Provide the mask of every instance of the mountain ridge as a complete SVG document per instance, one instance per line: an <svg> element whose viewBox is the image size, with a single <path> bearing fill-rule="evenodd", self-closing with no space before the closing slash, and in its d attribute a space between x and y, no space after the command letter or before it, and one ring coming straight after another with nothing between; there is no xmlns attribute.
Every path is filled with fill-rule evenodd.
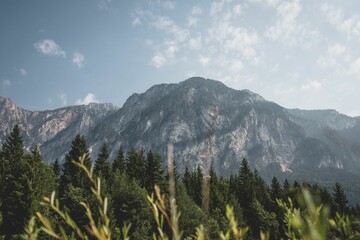
<svg viewBox="0 0 360 240"><path fill-rule="evenodd" d="M50 162L58 158L61 162L69 148L75 134L80 133L86 136L93 160L103 142L109 145L111 159L113 159L120 145L127 149L135 147L153 150L166 157L166 144L174 143L175 157L179 171L183 171L185 167L194 168L199 164L206 172L212 164L219 174L227 177L236 172L240 165L242 158L247 158L251 166L257 169L262 175L284 177L307 176L316 178L324 175L323 181L331 181L325 171L337 172L334 179L341 179L351 175L359 177L360 163L360 144L357 137L360 132L360 118L349 117L332 110L311 110L287 109L248 90L234 90L218 81L195 77L176 84L161 84L153 86L143 93L131 95L121 108L108 104L94 104L68 107L47 111L32 112L19 108L9 102L0 109L0 142L9 131L10 125L14 125L18 120L25 134L25 141L28 148L34 144L40 144L45 159ZM214 152L209 155L209 138ZM205 161L211 157L211 164ZM7 123L2 119L8 119Z"/></svg>

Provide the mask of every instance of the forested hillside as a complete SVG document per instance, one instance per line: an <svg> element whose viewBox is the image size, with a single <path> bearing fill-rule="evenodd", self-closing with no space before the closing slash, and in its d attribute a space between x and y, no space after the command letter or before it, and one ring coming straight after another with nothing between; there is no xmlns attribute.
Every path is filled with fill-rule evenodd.
<svg viewBox="0 0 360 240"><path fill-rule="evenodd" d="M325 229L323 235L330 239L359 236L360 226L360 205L349 206L342 186L337 183L330 189L325 189L317 185L288 181L280 182L274 177L269 187L255 170L251 169L247 160L243 160L236 174L228 178L218 177L212 167L209 177L205 177L200 167L193 171L186 169L184 174L177 173L175 164L173 174L163 169L161 156L152 151L145 152L141 149L130 148L126 152L120 147L115 158L110 160L107 145L103 144L94 164L93 172L87 172L92 163L85 138L79 134L74 138L62 167L57 160L51 166L43 162L39 149L36 145L30 152L25 152L19 127L15 126L10 135L2 145L0 159L1 167L0 183L1 187L0 212L0 236L6 239L23 234L27 227L27 240L42 223L45 228L37 234L39 239L56 238L55 235L72 237L89 236L94 229L89 229L89 209L92 214L94 226L106 219L104 226L108 226L107 236L112 239L123 238L126 234L132 239L150 239L153 234L157 235L159 224L159 211L164 214L163 234L174 237L173 225L167 225L166 216L173 214L173 211L167 212L166 207L160 204L151 205L155 200L146 196L153 194L155 184L165 193L163 203L172 206L166 199L171 195L171 186L169 192L169 180L174 179L177 211L181 213L177 223L183 237L194 238L204 234L205 239L220 239L219 233L227 231L229 223L237 219L237 225L249 239L258 238L261 234L269 239L291 238L291 233L296 236L305 236L307 232L296 231L290 220L295 219L317 212L312 218L320 219L314 229ZM304 189L311 192L313 206L322 206L316 211L304 203L309 203L309 197ZM334 219L328 222L321 222L324 216ZM33 219L28 226L29 219L37 214L38 219ZM44 200L43 196L50 196L55 189L56 194ZM70 217L75 225L68 225ZM233 206L232 210L226 209L226 205ZM50 237L49 225L54 233ZM123 226L129 226L129 231L124 230ZM39 204L42 200L51 204ZM105 204L104 210L96 210ZM171 217L170 224L176 224ZM82 201L88 209L81 206ZM202 224L203 228L195 229ZM56 203L55 198L60 202Z"/></svg>

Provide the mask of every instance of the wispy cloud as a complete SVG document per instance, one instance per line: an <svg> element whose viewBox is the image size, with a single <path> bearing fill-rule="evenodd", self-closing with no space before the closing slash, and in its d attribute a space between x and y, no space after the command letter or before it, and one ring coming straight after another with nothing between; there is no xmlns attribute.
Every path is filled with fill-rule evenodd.
<svg viewBox="0 0 360 240"><path fill-rule="evenodd" d="M99 9L102 10L109 10L112 2L112 0L99 0L98 5Z"/></svg>
<svg viewBox="0 0 360 240"><path fill-rule="evenodd" d="M316 62L319 67L326 70L330 69L335 72L342 74L345 74L353 72L351 71L349 72L349 65L353 60L353 58L350 51L349 51L347 47L341 44L337 43L332 45L328 47L327 51L318 58Z"/></svg>
<svg viewBox="0 0 360 240"><path fill-rule="evenodd" d="M66 52L62 50L60 46L53 40L49 39L42 39L44 40L40 40L34 44L34 46L37 50L39 52L46 55L53 56L60 56L65 58L66 56Z"/></svg>
<svg viewBox="0 0 360 240"><path fill-rule="evenodd" d="M270 6L276 6L277 19L275 23L266 30L264 34L268 39L275 41L279 41L284 44L290 46L301 46L305 48L310 48L320 42L322 38L321 34L307 22L301 20L300 18L303 8L299 0L294 0L290 1L284 1L277 5L277 1L273 1L269 2Z"/></svg>
<svg viewBox="0 0 360 240"><path fill-rule="evenodd" d="M162 6L166 9L175 9L176 5L176 2L174 1L167 1L163 2Z"/></svg>
<svg viewBox="0 0 360 240"><path fill-rule="evenodd" d="M302 84L300 89L304 91L307 90L313 90L318 89L322 87L322 83L316 80L312 81L310 81L303 84Z"/></svg>
<svg viewBox="0 0 360 240"><path fill-rule="evenodd" d="M203 66L206 67L209 63L211 59L208 57L207 57L200 55L198 59L199 63Z"/></svg>
<svg viewBox="0 0 360 240"><path fill-rule="evenodd" d="M202 8L201 8L197 6L193 6L191 10L191 14L193 15L197 15L202 14Z"/></svg>
<svg viewBox="0 0 360 240"><path fill-rule="evenodd" d="M88 93L83 99L79 99L74 103L77 105L87 105L91 103L98 103L100 102L97 98L93 93Z"/></svg>
<svg viewBox="0 0 360 240"><path fill-rule="evenodd" d="M85 56L82 54L78 52L74 52L72 61L78 68L82 68L84 65L85 60Z"/></svg>
<svg viewBox="0 0 360 240"><path fill-rule="evenodd" d="M19 71L21 75L22 76L26 76L27 75L27 71L25 69L21 68L20 67Z"/></svg>
<svg viewBox="0 0 360 240"><path fill-rule="evenodd" d="M321 5L320 9L323 14L327 19L329 23L333 25L337 30L346 34L349 40L352 36L356 37L360 37L360 15L356 14L352 15L349 17L345 17L345 15L343 9L334 6L328 3L325 3Z"/></svg>
<svg viewBox="0 0 360 240"><path fill-rule="evenodd" d="M62 105L65 106L67 105L67 95L64 93L60 94L59 93L58 97Z"/></svg>
<svg viewBox="0 0 360 240"><path fill-rule="evenodd" d="M139 17L135 17L132 22L132 26L141 26L142 24L142 22Z"/></svg>
<svg viewBox="0 0 360 240"><path fill-rule="evenodd" d="M5 87L10 87L11 85L11 81L8 79L4 79L6 80L2 80L2 86Z"/></svg>
<svg viewBox="0 0 360 240"><path fill-rule="evenodd" d="M352 74L360 74L360 58L357 58L356 60L351 63L349 73Z"/></svg>
<svg viewBox="0 0 360 240"><path fill-rule="evenodd" d="M152 64L155 68L159 68L163 66L166 62L167 61L165 57L160 53L156 54L151 60L151 66Z"/></svg>

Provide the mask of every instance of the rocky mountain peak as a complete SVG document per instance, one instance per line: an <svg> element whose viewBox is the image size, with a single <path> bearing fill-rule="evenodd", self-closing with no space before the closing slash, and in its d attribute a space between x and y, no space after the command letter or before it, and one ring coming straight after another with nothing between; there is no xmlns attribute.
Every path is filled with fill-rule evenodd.
<svg viewBox="0 0 360 240"><path fill-rule="evenodd" d="M358 138L360 131L360 119L348 117L331 110L318 111L288 110L275 103L267 101L259 95L248 90L235 90L228 87L221 82L198 77L194 77L176 84L161 84L153 86L143 93L135 94L129 97L123 106L119 108L111 104L93 104L74 106L48 111L31 112L18 107L8 99L0 98L0 141L4 139L14 124L19 124L24 132L24 139L27 145L40 144L45 160L52 161L57 158L61 161L69 149L73 138L78 133L85 135L94 160L101 145L107 142L112 160L121 144L125 150L131 147L142 148L146 151L151 149L166 158L166 145L173 142L175 159L180 173L186 167L193 168L199 165L205 170L211 165L205 164L207 159L211 159L211 163L218 173L224 176L237 172L242 159L247 158L251 166L270 176L310 176L315 177L324 173L325 169L334 169L341 175L349 172L356 175L360 169L360 142ZM211 144L213 152L208 152Z"/></svg>

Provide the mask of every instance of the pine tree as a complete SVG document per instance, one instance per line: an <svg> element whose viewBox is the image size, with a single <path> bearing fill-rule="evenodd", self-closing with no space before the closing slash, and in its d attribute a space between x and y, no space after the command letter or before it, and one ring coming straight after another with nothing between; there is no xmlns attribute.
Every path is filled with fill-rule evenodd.
<svg viewBox="0 0 360 240"><path fill-rule="evenodd" d="M182 182L184 185L188 194L191 192L192 192L191 178L191 174L188 167L186 165L182 180Z"/></svg>
<svg viewBox="0 0 360 240"><path fill-rule="evenodd" d="M26 178L28 184L29 200L31 205L30 207L31 215L36 215L34 214L41 209L40 203L44 196L49 196L56 187L56 177L53 171L52 167L44 163L42 157L39 146L35 146L32 150L30 155L27 155L25 158L28 169L27 173Z"/></svg>
<svg viewBox="0 0 360 240"><path fill-rule="evenodd" d="M152 192L154 188L155 184L160 186L161 190L165 187L164 180L165 182L164 174L163 170L161 166L162 162L161 156L157 154L155 154L150 150L147 155L146 159L145 172L146 170L145 188L146 188L148 192Z"/></svg>
<svg viewBox="0 0 360 240"><path fill-rule="evenodd" d="M291 186L287 179L286 178L283 184L283 188L286 193L291 187Z"/></svg>
<svg viewBox="0 0 360 240"><path fill-rule="evenodd" d="M253 175L253 188L254 196L260 203L266 207L270 204L271 201L270 200L269 188L265 181L263 180L257 170L255 168Z"/></svg>
<svg viewBox="0 0 360 240"><path fill-rule="evenodd" d="M252 172L246 159L243 159L241 165L239 172L238 178L239 180L239 193L238 197L242 206L244 206L243 208L249 207L247 206L252 203L255 194L253 188L254 181L254 177Z"/></svg>
<svg viewBox="0 0 360 240"><path fill-rule="evenodd" d="M104 143L102 146L98 155L98 157L95 162L95 165L94 172L96 175L101 177L105 179L106 180L108 180L110 176L110 170L111 172L109 160L109 154L108 149L106 144Z"/></svg>
<svg viewBox="0 0 360 240"><path fill-rule="evenodd" d="M143 148L138 151L137 151L132 147L127 153L127 163L126 170L127 168L127 173L130 179L134 179L137 180L142 188L144 185L145 176L144 178L145 169L145 158Z"/></svg>
<svg viewBox="0 0 360 240"><path fill-rule="evenodd" d="M348 199L347 201L346 195L341 185L337 182L336 181L333 194L334 202L336 210L341 213L346 213L348 209L347 205L348 203Z"/></svg>
<svg viewBox="0 0 360 240"><path fill-rule="evenodd" d="M55 160L52 166L53 170L54 173L58 181L60 179L61 171L60 165L58 159L55 159Z"/></svg>
<svg viewBox="0 0 360 240"><path fill-rule="evenodd" d="M277 199L281 199L283 194L282 191L280 184L280 183L276 177L273 177L272 181L271 182L270 192L272 200L275 201Z"/></svg>
<svg viewBox="0 0 360 240"><path fill-rule="evenodd" d="M202 190L203 174L200 165L198 165L198 166L194 172L192 174L192 179L193 191L192 196L194 200L195 203L199 206L203 205L202 204Z"/></svg>
<svg viewBox="0 0 360 240"><path fill-rule="evenodd" d="M112 175L111 188L111 195L113 211L114 216L115 220L116 226L124 226L125 223L131 223L130 234L131 239L144 239L144 236L151 236L151 227L154 223L152 214L148 204L146 190L140 187L137 181L132 180L125 174L118 171Z"/></svg>
<svg viewBox="0 0 360 240"><path fill-rule="evenodd" d="M24 158L24 150L23 141L20 132L20 128L16 125L13 129L10 135L2 146L0 157L2 169L1 192L1 210L3 221L0 235L3 234L7 236L22 233L24 225L28 220L30 216L30 205L28 188L28 184L26 179L27 169Z"/></svg>
<svg viewBox="0 0 360 240"><path fill-rule="evenodd" d="M74 221L79 222L80 227L84 226L88 221L86 217L84 208L79 206L79 202L90 202L94 201L93 196L90 190L90 184L89 180L84 172L77 166L72 161L79 161L80 157L84 157L84 164L90 169L91 162L85 139L84 137L78 134L72 142L71 148L69 152L65 157L65 161L63 167L63 173L60 179L59 190L59 194L61 203L65 205ZM96 213L98 211L93 211Z"/></svg>
<svg viewBox="0 0 360 240"><path fill-rule="evenodd" d="M114 174L116 171L125 172L126 172L126 161L124 153L122 146L121 145L118 151L117 155L114 161L113 160L112 171Z"/></svg>
<svg viewBox="0 0 360 240"><path fill-rule="evenodd" d="M78 161L81 157L85 156L85 165L90 169L91 163L90 156L88 150L85 137L78 134L72 142L71 150L69 152L65 157L65 161L63 165L63 173L60 179L59 194L63 195L65 191L65 188L71 184L72 186L77 187L84 189L88 189L89 183L88 185L88 180L83 171L82 171L71 161Z"/></svg>

